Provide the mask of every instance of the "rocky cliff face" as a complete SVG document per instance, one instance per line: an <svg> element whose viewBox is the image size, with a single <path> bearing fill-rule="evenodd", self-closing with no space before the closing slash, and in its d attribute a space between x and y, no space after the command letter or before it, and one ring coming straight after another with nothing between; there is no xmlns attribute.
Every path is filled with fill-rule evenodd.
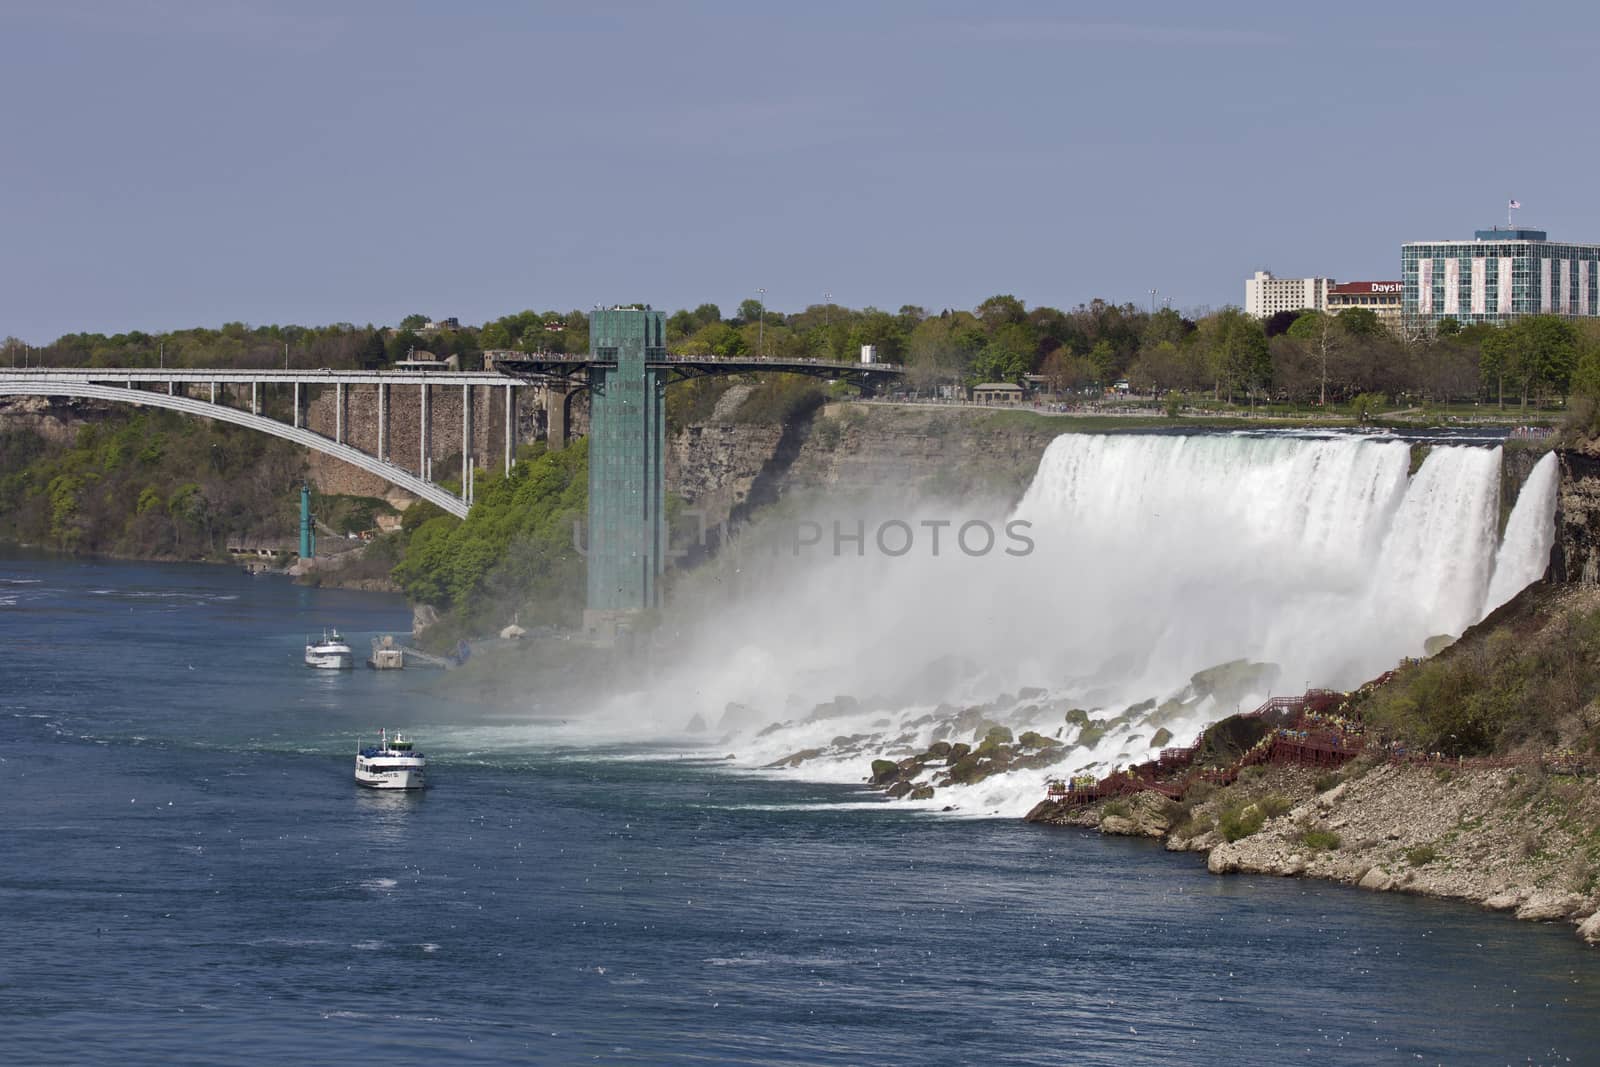
<svg viewBox="0 0 1600 1067"><path fill-rule="evenodd" d="M839 494L897 491L913 498L982 497L1016 500L1026 487L1046 446L1058 435L1045 420L997 419L994 412L881 404L830 404L814 414L782 427L713 420L686 428L670 438L666 460L667 488L706 514L709 525L744 517L754 509L794 492L826 491Z"/></svg>
<svg viewBox="0 0 1600 1067"><path fill-rule="evenodd" d="M1557 510L1557 535L1553 552L1551 576L1553 580L1591 585L1600 584L1600 457L1578 450L1563 450L1558 453L1561 471Z"/></svg>
<svg viewBox="0 0 1600 1067"><path fill-rule="evenodd" d="M116 406L101 401L29 396L0 397L0 429L32 432L52 444L71 445L84 425L108 417Z"/></svg>

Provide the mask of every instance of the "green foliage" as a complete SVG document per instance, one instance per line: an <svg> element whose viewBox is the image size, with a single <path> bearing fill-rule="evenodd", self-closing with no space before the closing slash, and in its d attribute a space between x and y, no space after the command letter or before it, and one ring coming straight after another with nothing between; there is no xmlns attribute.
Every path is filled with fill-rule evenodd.
<svg viewBox="0 0 1600 1067"><path fill-rule="evenodd" d="M1300 834L1300 842L1307 847L1319 851L1330 851L1340 849L1342 842L1340 835L1334 831L1323 829L1309 829Z"/></svg>
<svg viewBox="0 0 1600 1067"><path fill-rule="evenodd" d="M1373 393L1360 393L1351 399L1350 406L1351 413L1360 424L1369 424L1386 405L1387 401L1383 394Z"/></svg>
<svg viewBox="0 0 1600 1067"><path fill-rule="evenodd" d="M364 533L376 529L378 515L397 515L398 511L383 498L357 496L327 496L314 492L312 504L313 512L321 524L341 535Z"/></svg>
<svg viewBox="0 0 1600 1067"><path fill-rule="evenodd" d="M1288 812L1293 806L1292 801L1282 795L1274 794L1258 800L1255 805L1269 818L1276 818Z"/></svg>
<svg viewBox="0 0 1600 1067"><path fill-rule="evenodd" d="M1218 826L1225 839L1231 843L1252 835L1259 831L1265 823L1266 815L1258 805L1241 806L1234 804L1224 808L1219 817Z"/></svg>
<svg viewBox="0 0 1600 1067"><path fill-rule="evenodd" d="M1472 641L1460 642L1436 657L1404 667L1391 683L1377 690L1362 710L1365 718L1383 735L1421 751L1467 756L1504 752L1528 740L1545 746L1558 742L1557 725L1563 718L1575 716L1600 695L1600 674L1591 665L1600 660L1600 611L1564 613L1534 640L1525 639L1508 623Z"/></svg>
<svg viewBox="0 0 1600 1067"><path fill-rule="evenodd" d="M450 611L468 632L487 632L504 625L517 612L525 624L574 623L583 605L585 565L573 543L573 526L585 517L587 505L587 442L581 441L558 452L536 449L531 460L515 465L509 477L487 477L479 483L477 501L465 521L441 514L424 519L413 531L403 559L392 576L411 599Z"/></svg>
<svg viewBox="0 0 1600 1067"><path fill-rule="evenodd" d="M0 432L0 541L48 544L65 551L145 558L213 558L223 556L230 533L279 538L292 536L304 459L293 445L252 431L163 411L118 412L82 427L71 444L51 443L24 429Z"/></svg>
<svg viewBox="0 0 1600 1067"><path fill-rule="evenodd" d="M1230 398L1236 391L1251 392L1270 384L1272 375L1272 362L1262 322L1234 307L1229 307L1216 314L1208 325L1207 340L1212 372Z"/></svg>
<svg viewBox="0 0 1600 1067"><path fill-rule="evenodd" d="M707 376L674 383L667 388L665 401L667 425L669 433L677 433L687 426L709 421L721 397L736 383L734 379L721 376Z"/></svg>
<svg viewBox="0 0 1600 1067"><path fill-rule="evenodd" d="M824 403L825 397L821 386L813 379L802 375L776 374L763 377L739 407L733 418L738 423L769 424L783 424L810 414Z"/></svg>
<svg viewBox="0 0 1600 1067"><path fill-rule="evenodd" d="M1404 857L1409 864L1415 867L1421 867L1433 862L1438 857L1435 848L1429 845L1416 845L1405 850Z"/></svg>
<svg viewBox="0 0 1600 1067"><path fill-rule="evenodd" d="M1127 803L1119 800L1114 800L1104 804L1101 810L1102 815L1106 817L1117 817L1126 818L1131 815L1131 809Z"/></svg>
<svg viewBox="0 0 1600 1067"><path fill-rule="evenodd" d="M1314 790L1318 793L1327 792L1342 783L1345 779L1344 775L1339 772L1330 772L1318 776L1314 783Z"/></svg>

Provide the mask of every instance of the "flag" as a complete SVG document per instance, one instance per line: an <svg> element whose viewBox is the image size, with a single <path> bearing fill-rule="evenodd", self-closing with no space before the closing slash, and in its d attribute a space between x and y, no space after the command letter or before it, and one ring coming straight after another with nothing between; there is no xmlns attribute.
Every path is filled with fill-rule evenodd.
<svg viewBox="0 0 1600 1067"><path fill-rule="evenodd" d="M1521 206L1519 201L1513 199L1509 201L1509 208L1514 209L1520 209Z"/></svg>

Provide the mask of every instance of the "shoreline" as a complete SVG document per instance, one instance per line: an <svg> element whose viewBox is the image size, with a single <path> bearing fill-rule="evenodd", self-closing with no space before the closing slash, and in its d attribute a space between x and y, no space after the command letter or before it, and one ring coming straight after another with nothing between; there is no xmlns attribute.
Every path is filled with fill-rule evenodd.
<svg viewBox="0 0 1600 1067"><path fill-rule="evenodd" d="M388 578L358 578L345 582L338 581L338 567L325 570L312 569L296 574L294 565L284 568L261 567L255 570L248 566L249 560L224 560L204 557L186 558L162 555L132 555L109 552L86 552L57 549L30 543L0 541L0 559L7 558L21 559L32 558L76 562L143 563L208 566L249 572L255 576L283 577L306 588L326 588L404 597L403 591ZM320 576L324 581L302 581L306 576Z"/></svg>
<svg viewBox="0 0 1600 1067"><path fill-rule="evenodd" d="M1543 773L1529 768L1457 769L1446 763L1437 766L1358 763L1332 774L1291 766L1261 767L1232 786L1180 803L1150 791L1074 809L1042 805L1027 816L1030 822L1097 829L1103 835L1155 838L1167 851L1201 853L1210 873L1316 878L1377 892L1399 892L1470 904L1526 921L1571 923L1586 942L1600 945L1600 894L1597 879L1600 832L1580 811L1600 802L1600 785L1593 779Z"/></svg>

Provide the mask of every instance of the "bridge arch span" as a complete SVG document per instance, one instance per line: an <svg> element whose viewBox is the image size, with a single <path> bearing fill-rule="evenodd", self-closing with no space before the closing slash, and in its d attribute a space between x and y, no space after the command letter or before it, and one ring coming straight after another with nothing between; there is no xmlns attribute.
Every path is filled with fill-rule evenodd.
<svg viewBox="0 0 1600 1067"><path fill-rule="evenodd" d="M418 477L402 468L303 428L291 426L267 417L187 397L84 382L8 380L0 379L0 395L27 395L77 397L163 408L234 424L278 437L343 461L378 476L460 518L465 518L469 508L465 502L444 488Z"/></svg>

